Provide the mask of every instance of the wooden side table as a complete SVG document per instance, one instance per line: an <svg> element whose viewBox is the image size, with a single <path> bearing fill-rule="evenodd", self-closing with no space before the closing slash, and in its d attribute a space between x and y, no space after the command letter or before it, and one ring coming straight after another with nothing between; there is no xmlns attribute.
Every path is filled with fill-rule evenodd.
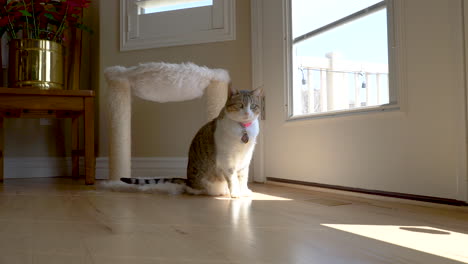
<svg viewBox="0 0 468 264"><path fill-rule="evenodd" d="M85 159L85 184L89 185L94 184L95 178L94 128L94 101L95 93L91 90L43 90L20 88L0 88L0 183L4 178L4 128L3 124L4 118L72 118L72 133L71 137L72 149L72 176L78 178L79 174L79 157L84 155ZM84 151L79 150L79 125L78 118L84 115Z"/></svg>

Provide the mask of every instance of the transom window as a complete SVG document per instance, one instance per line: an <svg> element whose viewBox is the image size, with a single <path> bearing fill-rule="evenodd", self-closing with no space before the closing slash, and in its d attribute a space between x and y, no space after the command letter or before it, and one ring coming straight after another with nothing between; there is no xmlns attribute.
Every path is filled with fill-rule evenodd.
<svg viewBox="0 0 468 264"><path fill-rule="evenodd" d="M291 42L292 54L291 87L289 95L289 114L291 118L335 112L350 111L366 108L375 108L394 103L393 91L389 85L389 64L387 24L387 1L375 0L291 0Z"/></svg>
<svg viewBox="0 0 468 264"><path fill-rule="evenodd" d="M235 40L235 0L121 0L121 36L120 47L121 51L196 44L223 41Z"/></svg>
<svg viewBox="0 0 468 264"><path fill-rule="evenodd" d="M213 5L213 0L139 0L135 3L139 8L139 14L147 14L154 13L171 11L198 7L209 6Z"/></svg>

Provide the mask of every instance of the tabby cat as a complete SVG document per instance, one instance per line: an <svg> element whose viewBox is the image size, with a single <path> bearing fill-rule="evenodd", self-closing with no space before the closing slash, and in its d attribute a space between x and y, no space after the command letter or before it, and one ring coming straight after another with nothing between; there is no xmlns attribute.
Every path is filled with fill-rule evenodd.
<svg viewBox="0 0 468 264"><path fill-rule="evenodd" d="M219 116L206 124L197 132L190 145L187 172L187 179L176 178L172 179L154 179L120 178L123 182L131 184L158 184L163 183L184 184L187 192L195 194L222 195L229 194L233 199L252 194L247 185L249 168L259 130L260 99L263 92L260 88L252 91L243 90L238 91L230 87L227 101Z"/></svg>

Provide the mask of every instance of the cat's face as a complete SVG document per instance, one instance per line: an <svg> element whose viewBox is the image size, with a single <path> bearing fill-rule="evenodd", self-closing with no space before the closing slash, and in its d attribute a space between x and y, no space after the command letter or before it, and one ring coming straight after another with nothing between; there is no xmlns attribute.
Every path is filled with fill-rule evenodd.
<svg viewBox="0 0 468 264"><path fill-rule="evenodd" d="M239 91L230 89L229 95L226 104L226 113L227 117L233 120L238 122L247 123L257 119L260 113L261 107L260 107L262 91L261 89L257 89L252 91L244 90Z"/></svg>

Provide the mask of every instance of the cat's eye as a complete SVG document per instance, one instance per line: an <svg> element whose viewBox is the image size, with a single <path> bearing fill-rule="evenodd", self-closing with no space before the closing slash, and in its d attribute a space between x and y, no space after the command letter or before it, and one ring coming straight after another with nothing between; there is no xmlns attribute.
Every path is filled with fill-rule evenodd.
<svg viewBox="0 0 468 264"><path fill-rule="evenodd" d="M251 109L255 110L258 109L258 105L254 104L252 106L251 104Z"/></svg>
<svg viewBox="0 0 468 264"><path fill-rule="evenodd" d="M237 104L237 108L243 109L244 107L244 105L242 104Z"/></svg>

